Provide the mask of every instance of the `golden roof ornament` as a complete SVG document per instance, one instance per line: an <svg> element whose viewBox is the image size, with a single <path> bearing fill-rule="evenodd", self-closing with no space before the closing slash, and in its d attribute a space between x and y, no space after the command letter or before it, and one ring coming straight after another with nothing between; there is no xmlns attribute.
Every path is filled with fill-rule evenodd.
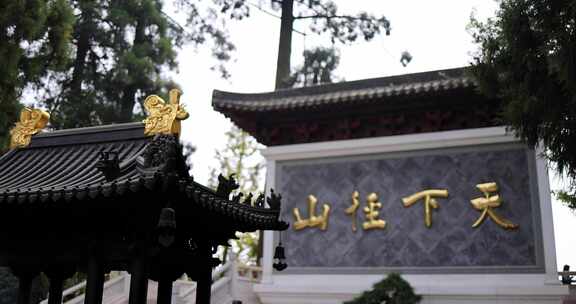
<svg viewBox="0 0 576 304"><path fill-rule="evenodd" d="M189 114L179 103L179 99L182 92L176 89L172 89L169 93L169 102L168 104L160 97L156 95L151 95L146 98L144 102L144 106L149 114L147 118L143 120L145 127L145 135L166 134L175 134L179 136L181 128L180 121L188 118Z"/></svg>
<svg viewBox="0 0 576 304"><path fill-rule="evenodd" d="M10 131L11 138L10 143L10 148L12 149L25 147L29 145L31 140L32 136L37 133L45 127L48 122L50 117L49 113L39 109L33 109L25 107L22 110L20 114L20 121L16 123L14 127Z"/></svg>

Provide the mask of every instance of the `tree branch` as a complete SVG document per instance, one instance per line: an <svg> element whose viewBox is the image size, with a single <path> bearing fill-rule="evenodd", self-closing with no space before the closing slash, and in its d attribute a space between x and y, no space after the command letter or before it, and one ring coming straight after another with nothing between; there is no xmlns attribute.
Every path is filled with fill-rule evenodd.
<svg viewBox="0 0 576 304"><path fill-rule="evenodd" d="M299 16L295 16L294 19L312 19L316 18L331 19L338 19L357 20L372 20L367 18L342 15L331 15L315 14L317 15Z"/></svg>

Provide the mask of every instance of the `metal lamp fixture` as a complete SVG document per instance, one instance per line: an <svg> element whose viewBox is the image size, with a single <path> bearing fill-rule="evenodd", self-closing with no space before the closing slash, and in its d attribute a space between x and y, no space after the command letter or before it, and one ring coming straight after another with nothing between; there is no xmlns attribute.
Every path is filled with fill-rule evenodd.
<svg viewBox="0 0 576 304"><path fill-rule="evenodd" d="M285 252L281 242L279 242L279 243L275 249L274 260L273 266L275 270L281 271L287 268L287 264L285 262Z"/></svg>

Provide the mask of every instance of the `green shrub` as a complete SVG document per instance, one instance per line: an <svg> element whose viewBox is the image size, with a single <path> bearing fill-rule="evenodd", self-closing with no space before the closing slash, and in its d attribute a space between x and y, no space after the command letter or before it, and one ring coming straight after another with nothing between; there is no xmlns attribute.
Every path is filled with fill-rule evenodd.
<svg viewBox="0 0 576 304"><path fill-rule="evenodd" d="M421 302L421 296L415 294L413 289L409 283L403 279L402 279L400 275L396 273L391 273L384 279L374 285L372 290L366 291L359 296L350 301L345 302L344 304L415 304Z"/></svg>

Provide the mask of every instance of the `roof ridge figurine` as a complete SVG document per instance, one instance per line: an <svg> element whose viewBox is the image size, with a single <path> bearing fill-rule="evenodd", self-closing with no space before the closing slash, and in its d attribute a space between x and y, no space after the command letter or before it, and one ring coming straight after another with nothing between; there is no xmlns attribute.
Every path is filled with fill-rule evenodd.
<svg viewBox="0 0 576 304"><path fill-rule="evenodd" d="M150 115L142 121L145 125L145 129L144 133L148 136L158 134L174 134L179 136L181 129L180 121L188 118L189 114L179 102L181 91L177 89L172 89L169 93L169 103L166 103L159 95L151 95L146 98L144 102L144 107Z"/></svg>
<svg viewBox="0 0 576 304"><path fill-rule="evenodd" d="M48 122L50 117L49 113L40 109L35 109L26 107L22 109L20 116L20 121L16 123L14 127L10 131L11 138L10 143L10 149L22 148L28 146L30 143L32 135L36 134L45 127Z"/></svg>

